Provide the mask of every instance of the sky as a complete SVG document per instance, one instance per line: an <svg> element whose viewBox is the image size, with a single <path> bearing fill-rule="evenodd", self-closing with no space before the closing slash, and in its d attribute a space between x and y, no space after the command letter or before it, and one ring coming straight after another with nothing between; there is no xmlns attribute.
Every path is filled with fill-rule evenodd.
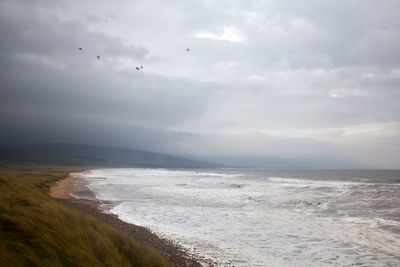
<svg viewBox="0 0 400 267"><path fill-rule="evenodd" d="M400 168L400 2L396 0L300 0L296 1L278 0L203 0L93 1L0 0L0 145L64 142L136 148L157 152L206 158L233 157L347 160L378 168Z"/></svg>

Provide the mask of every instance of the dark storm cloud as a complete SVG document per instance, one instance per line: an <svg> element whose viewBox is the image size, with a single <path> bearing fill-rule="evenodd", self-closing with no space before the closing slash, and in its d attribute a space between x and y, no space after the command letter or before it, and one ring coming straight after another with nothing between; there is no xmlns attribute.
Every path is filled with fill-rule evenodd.
<svg viewBox="0 0 400 267"><path fill-rule="evenodd" d="M167 78L136 71L135 67L119 66L118 59L123 58L134 61L138 65L145 64L148 51L144 46L125 45L122 39L109 36L105 34L89 31L82 22L76 21L66 23L53 16L44 18L28 12L16 16L4 14L0 17L1 35L8 37L0 43L0 66L1 74L0 111L3 127L1 143L57 141L104 143L135 146L146 148L156 147L168 139L173 139L172 135L159 127L166 127L201 114L204 109L204 103L206 86L200 83L183 80L177 81ZM97 54L101 54L101 60L95 59ZM84 48L79 52L78 47Z"/></svg>
<svg viewBox="0 0 400 267"><path fill-rule="evenodd" d="M319 1L315 0L287 1L132 1L116 0L112 5L106 1L2 1L0 5L0 115L1 124L0 143L74 142L134 147L163 152L209 156L232 156L239 155L307 157L348 158L387 167L397 166L396 157L400 152L396 142L400 134L399 86L400 82L400 33L400 6L397 1ZM145 68L139 72L135 68L141 64Z"/></svg>
<svg viewBox="0 0 400 267"><path fill-rule="evenodd" d="M175 82L165 78L158 77L151 77L157 81L149 84L145 81L150 77L130 69L131 76L128 80L125 76L117 77L107 74L108 70L93 70L89 72L81 67L74 69L58 69L51 66L37 66L39 64L25 63L20 67L20 63L10 62L0 67L9 68L4 74L2 96L1 100L3 111L20 112L33 108L42 115L49 113L54 114L58 113L62 114L67 113L74 115L81 115L98 117L111 120L129 121L135 123L163 126L194 116L202 112L203 104L200 97L204 94L201 87L195 83ZM182 90L186 90L186 94L178 94ZM89 64L86 68L93 68ZM22 105L25 109L19 109ZM163 87L159 87L162 83Z"/></svg>

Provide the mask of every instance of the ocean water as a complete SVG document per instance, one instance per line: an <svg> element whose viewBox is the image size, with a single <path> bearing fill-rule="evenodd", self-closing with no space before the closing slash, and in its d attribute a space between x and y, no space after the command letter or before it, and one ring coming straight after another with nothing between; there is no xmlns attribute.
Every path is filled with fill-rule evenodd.
<svg viewBox="0 0 400 267"><path fill-rule="evenodd" d="M108 212L118 215L121 219L138 225L146 226L156 233L181 245L203 262L210 262L218 266L400 266L400 171L307 171L303 170L273 171L240 169L200 170L142 169L103 169L81 174L81 177L99 200L113 201L114 205Z"/></svg>

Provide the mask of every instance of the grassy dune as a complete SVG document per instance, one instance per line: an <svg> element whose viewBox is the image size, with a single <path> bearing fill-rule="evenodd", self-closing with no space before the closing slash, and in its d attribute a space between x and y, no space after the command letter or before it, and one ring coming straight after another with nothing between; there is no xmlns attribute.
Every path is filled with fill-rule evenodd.
<svg viewBox="0 0 400 267"><path fill-rule="evenodd" d="M130 237L99 221L78 211L63 205L52 199L48 195L49 186L54 182L67 176L71 169L43 169L21 170L0 169L0 266L172 266L155 250L137 242Z"/></svg>

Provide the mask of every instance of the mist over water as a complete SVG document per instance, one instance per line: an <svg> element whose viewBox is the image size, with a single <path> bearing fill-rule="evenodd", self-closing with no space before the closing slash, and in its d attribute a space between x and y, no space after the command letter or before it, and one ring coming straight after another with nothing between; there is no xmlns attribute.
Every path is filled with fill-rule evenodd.
<svg viewBox="0 0 400 267"><path fill-rule="evenodd" d="M201 260L207 259L220 266L317 266L334 265L399 266L400 259L400 171L307 171L303 170L289 171L243 170L182 170L148 169L107 169L90 171L81 176L100 200L114 201L115 205L109 212L116 214L123 220L139 225L147 226L155 232L182 245Z"/></svg>

